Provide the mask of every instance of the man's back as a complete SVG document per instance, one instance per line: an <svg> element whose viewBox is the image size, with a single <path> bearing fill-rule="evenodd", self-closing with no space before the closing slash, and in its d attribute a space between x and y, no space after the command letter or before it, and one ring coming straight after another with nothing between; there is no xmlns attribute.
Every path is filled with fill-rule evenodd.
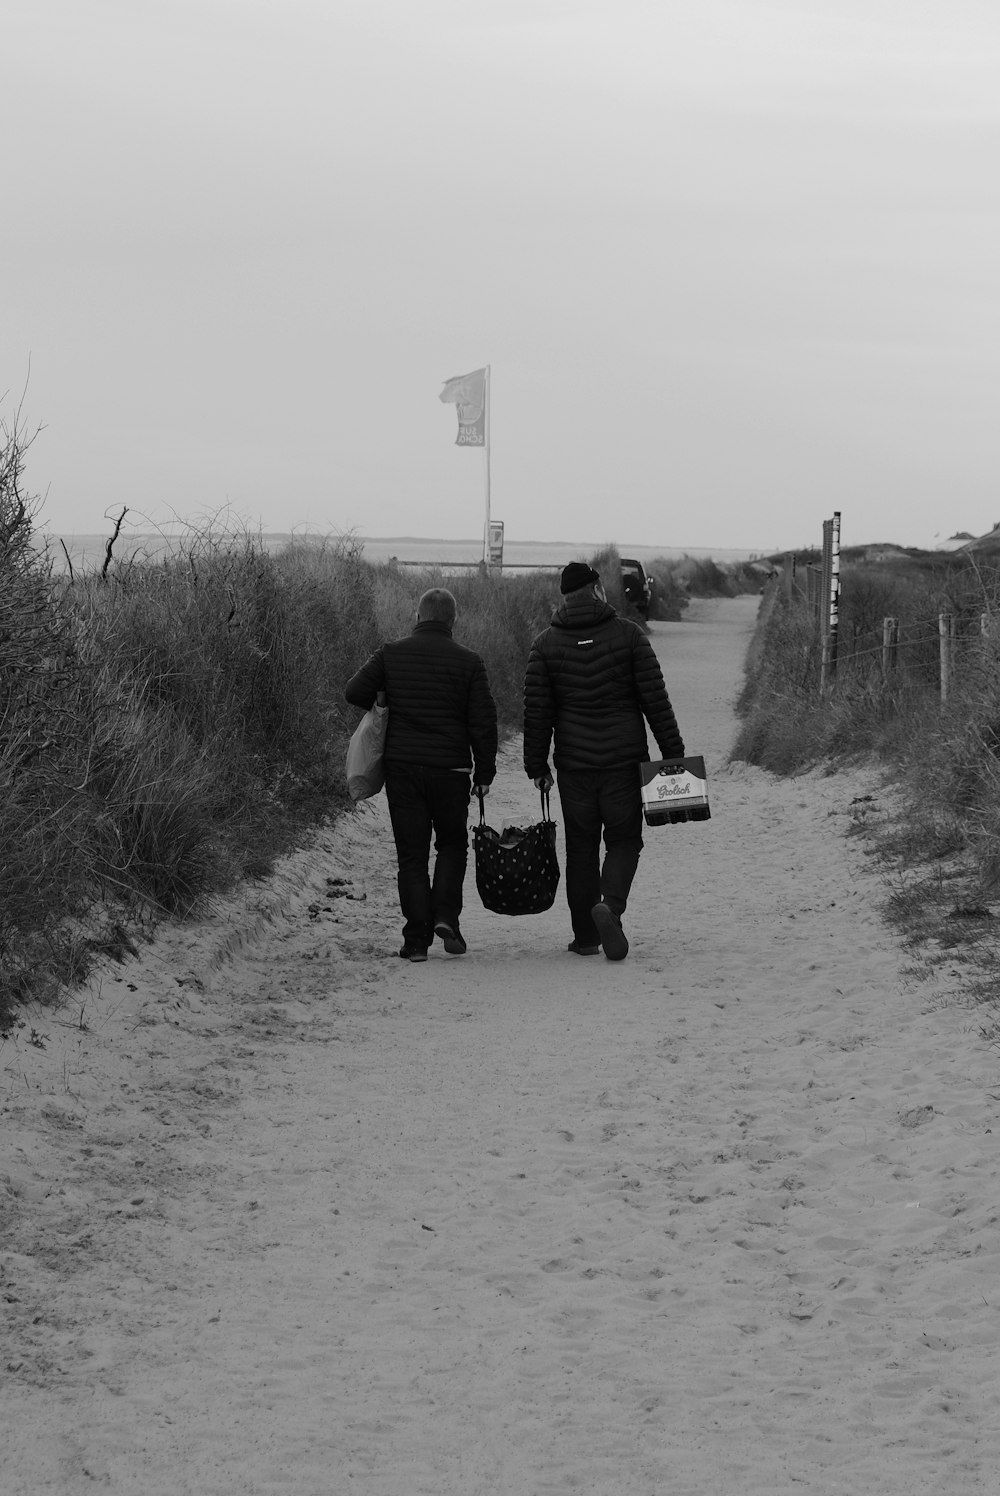
<svg viewBox="0 0 1000 1496"><path fill-rule="evenodd" d="M464 955L467 948L460 927L468 847L469 768L473 769L473 782L486 792L496 773L497 717L483 659L451 638L457 615L456 598L445 588L430 588L419 599L416 625L410 636L379 647L347 683L344 694L350 703L368 709L382 692L388 701L388 727L385 757L385 790L397 855L400 908L404 918L401 958L423 963L435 938L449 955ZM433 880L428 862L434 845Z"/></svg>
<svg viewBox="0 0 1000 1496"><path fill-rule="evenodd" d="M386 762L406 762L441 768L470 768L475 763L477 782L489 783L494 774L497 741L496 712L481 656L454 640L447 625L431 620L418 622L410 635L382 646L348 684L345 693L348 700L362 706L369 705L378 689L386 692L389 708L389 726L385 754Z"/></svg>
<svg viewBox="0 0 1000 1496"><path fill-rule="evenodd" d="M566 856L565 889L574 933L567 950L581 957L603 952L610 961L624 960L630 946L621 924L643 845L639 763L648 760L647 721L664 757L683 757L684 748L656 656L639 626L618 616L608 602L599 573L585 562L570 562L560 576L561 603L549 628L533 641L524 686L524 765L528 776L544 789L553 783L547 757L552 739L565 832Z"/></svg>
<svg viewBox="0 0 1000 1496"><path fill-rule="evenodd" d="M581 769L644 761L649 758L644 717L648 720L664 756L683 755L683 747L657 659L646 636L636 623L620 617L606 601L588 594L565 597L550 625L532 644L525 680L524 703L525 768L533 778L546 772L550 738L555 737L554 760L557 769Z"/></svg>

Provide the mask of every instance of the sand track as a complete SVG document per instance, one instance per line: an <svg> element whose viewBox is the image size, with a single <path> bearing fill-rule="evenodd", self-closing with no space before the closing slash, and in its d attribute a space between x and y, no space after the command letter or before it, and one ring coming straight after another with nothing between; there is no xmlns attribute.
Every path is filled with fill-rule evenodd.
<svg viewBox="0 0 1000 1496"><path fill-rule="evenodd" d="M864 773L783 780L724 762L733 731L731 708L756 600L698 604L683 625L656 625L655 640L689 750L707 755L714 805L710 823L650 831L627 924L634 951L624 965L568 956L566 909L516 922L485 914L468 880L468 957L399 963L393 857L382 803L327 829L272 880L198 924L165 933L137 962L111 971L60 1014L38 1013L0 1053L3 1478L11 1496L110 1490L156 1496L363 1492L368 1496L746 1496L750 1493L992 1493L1000 1466L998 1340L1000 1071L961 1001L957 971L915 985L875 906L882 892L852 829L852 800L880 790ZM511 746L489 805L491 823L534 818L535 799Z"/></svg>

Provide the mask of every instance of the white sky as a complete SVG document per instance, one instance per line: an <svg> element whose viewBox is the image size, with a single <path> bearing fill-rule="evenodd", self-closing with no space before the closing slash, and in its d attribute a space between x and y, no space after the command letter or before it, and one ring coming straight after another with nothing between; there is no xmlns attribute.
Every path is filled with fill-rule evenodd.
<svg viewBox="0 0 1000 1496"><path fill-rule="evenodd" d="M55 533L99 531L122 505L153 522L228 512L262 528L458 537L482 534L483 457L455 446L456 411L437 400L445 379L492 365L492 511L510 538L769 549L820 542L824 517L841 510L843 543L928 544L959 529L980 533L1000 519L1000 7L995 0L7 0L0 35L0 129L5 146L0 280L0 417L43 428L29 454L28 487L43 498L41 522Z"/></svg>

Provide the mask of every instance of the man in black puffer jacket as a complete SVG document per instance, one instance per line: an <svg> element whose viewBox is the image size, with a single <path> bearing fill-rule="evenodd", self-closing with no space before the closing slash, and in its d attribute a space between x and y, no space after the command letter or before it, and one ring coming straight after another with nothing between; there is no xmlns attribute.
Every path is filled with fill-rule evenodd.
<svg viewBox="0 0 1000 1496"><path fill-rule="evenodd" d="M608 959L622 960L630 949L621 924L643 844L640 763L648 760L647 721L664 760L684 757L684 745L652 645L638 625L620 616L608 602L599 574L584 562L573 562L562 571L560 587L563 598L550 626L531 645L524 686L523 754L525 771L540 789L553 785L548 753L552 741L566 836L566 892L574 932L568 950L581 955L598 954L602 947ZM599 859L602 830L605 848L603 868Z"/></svg>
<svg viewBox="0 0 1000 1496"><path fill-rule="evenodd" d="M399 900L404 918L402 958L423 962L436 933L449 954L465 954L466 944L459 925L468 852L467 826L471 771L473 784L486 793L495 776L498 739L496 710L482 657L451 638L458 611L454 596L443 588L427 590L419 600L416 626L409 636L380 647L348 682L344 691L348 701L367 710L384 691L389 709L384 765L387 802L397 851ZM433 881L428 870L432 833L436 852Z"/></svg>

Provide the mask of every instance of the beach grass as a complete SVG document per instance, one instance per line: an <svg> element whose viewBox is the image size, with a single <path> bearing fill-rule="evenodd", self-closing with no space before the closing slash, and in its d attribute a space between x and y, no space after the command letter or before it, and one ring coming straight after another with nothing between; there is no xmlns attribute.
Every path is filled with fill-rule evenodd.
<svg viewBox="0 0 1000 1496"><path fill-rule="evenodd" d="M913 557L887 566L851 562L842 571L838 660L833 678L820 690L821 647L816 612L803 600L775 584L763 605L737 708L740 725L731 756L786 776L820 766L832 770L863 760L883 769L886 789L878 814L866 813L861 819L871 852L882 860L887 882L886 913L908 940L935 940L943 949L987 947L989 905L1000 893L1000 633L992 622L1000 613L1000 571L959 555ZM942 698L940 615L951 618L952 659L947 691ZM897 621L899 649L888 655L883 650L883 619ZM995 960L989 1000L998 995Z"/></svg>
<svg viewBox="0 0 1000 1496"><path fill-rule="evenodd" d="M0 441L0 907L0 1029L26 1000L50 1000L85 977L95 958L128 951L163 918L183 919L238 882L266 877L279 857L348 803L343 768L346 744L360 714L343 700L343 684L376 647L411 630L420 593L433 585L449 586L459 603L456 637L483 656L506 737L520 729L523 677L531 640L548 622L559 599L557 570L539 569L520 574L418 569L392 561L369 563L354 538L292 540L278 550L247 529L192 526L154 556L138 552L112 535L95 564L56 569L53 553L34 544L38 503L23 499L26 444L9 430ZM608 542L587 559L600 571L614 606L627 614L617 546ZM660 616L679 616L688 594L666 563L660 569Z"/></svg>

